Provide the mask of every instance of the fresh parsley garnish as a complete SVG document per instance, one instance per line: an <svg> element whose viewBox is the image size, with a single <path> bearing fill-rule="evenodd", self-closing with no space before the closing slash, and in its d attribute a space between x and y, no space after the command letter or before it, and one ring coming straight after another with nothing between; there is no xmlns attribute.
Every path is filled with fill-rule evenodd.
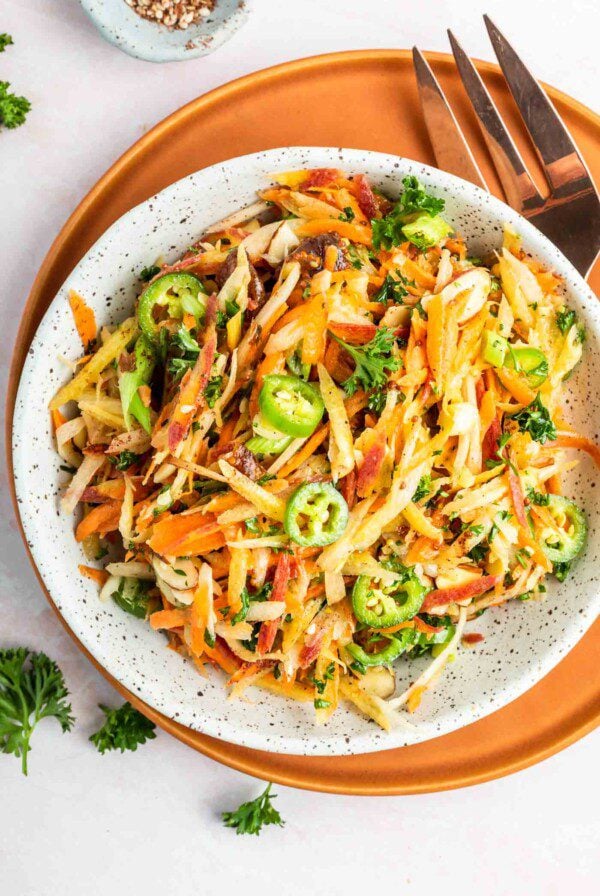
<svg viewBox="0 0 600 896"><path fill-rule="evenodd" d="M264 826L275 824L282 827L284 823L279 813L271 804L276 795L271 793L272 784L270 782L264 792L254 800L241 804L237 810L222 813L223 822L226 827L235 828L237 834L251 834L258 835Z"/></svg>
<svg viewBox="0 0 600 896"><path fill-rule="evenodd" d="M118 587L111 595L116 604L124 611L137 618L145 619L148 613L149 597L149 583L142 580L129 577L122 577Z"/></svg>
<svg viewBox="0 0 600 896"><path fill-rule="evenodd" d="M5 51L6 47L14 44L12 36L7 33L0 33L0 53Z"/></svg>
<svg viewBox="0 0 600 896"><path fill-rule="evenodd" d="M327 708L331 706L331 702L327 700L320 698L315 698L313 702L314 702L314 709L323 709Z"/></svg>
<svg viewBox="0 0 600 896"><path fill-rule="evenodd" d="M373 300L385 304L403 304L403 298L409 294L405 287L410 282L401 274L397 271L395 277L391 274L387 274L382 285L377 293L373 296Z"/></svg>
<svg viewBox="0 0 600 896"><path fill-rule="evenodd" d="M129 702L125 702L122 706L116 709L111 709L101 704L99 706L106 718L101 728L90 736L89 740L93 743L101 754L111 750L120 750L122 754L126 750L135 751L138 746L156 737L154 724L134 708Z"/></svg>
<svg viewBox="0 0 600 896"><path fill-rule="evenodd" d="M160 267L156 265L145 267L140 271L139 275L139 279L145 282L148 282L153 279L156 275L160 273Z"/></svg>
<svg viewBox="0 0 600 896"><path fill-rule="evenodd" d="M126 450L124 450L116 456L110 458L111 461L115 466L117 470L122 471L126 470L139 460L139 455L133 452Z"/></svg>
<svg viewBox="0 0 600 896"><path fill-rule="evenodd" d="M240 609L231 620L231 624L234 625L245 620L249 609L251 602L263 602L269 599L272 589L272 583L267 582L255 592L250 593L245 585L240 595L242 605Z"/></svg>
<svg viewBox="0 0 600 896"><path fill-rule="evenodd" d="M225 305L225 310L218 310L216 322L218 328L224 328L229 320L237 314L240 310L239 304L234 300L226 300Z"/></svg>
<svg viewBox="0 0 600 896"><path fill-rule="evenodd" d="M17 96L9 91L10 83L6 81L0 81L0 123L9 129L13 129L22 125L25 121L27 114L31 107L31 102L22 96Z"/></svg>
<svg viewBox="0 0 600 896"><path fill-rule="evenodd" d="M43 718L55 717L64 732L70 731L74 721L71 711L71 706L67 701L68 694L63 675L55 662L42 652L33 652L26 648L0 649L0 752L20 757L23 774L27 775L31 733Z"/></svg>
<svg viewBox="0 0 600 896"><path fill-rule="evenodd" d="M416 503L418 502L430 494L432 490L432 479L430 474L426 474L420 479L416 490L412 498L412 502Z"/></svg>
<svg viewBox="0 0 600 896"><path fill-rule="evenodd" d="M487 556L489 552L489 546L484 543L486 542L481 542L476 545L469 551L467 556L471 559L476 563L483 562Z"/></svg>
<svg viewBox="0 0 600 896"><path fill-rule="evenodd" d="M558 562L553 564L553 573L558 580L558 581L563 582L567 577L571 569L572 561L566 561L562 562Z"/></svg>
<svg viewBox="0 0 600 896"><path fill-rule="evenodd" d="M538 393L535 399L531 403L516 414L512 415L512 419L517 423L521 432L528 432L533 440L543 444L548 440L554 440L557 436L556 428L550 416L548 409L544 406Z"/></svg>
<svg viewBox="0 0 600 896"><path fill-rule="evenodd" d="M343 210L339 216L339 220L347 222L353 221L355 217L355 213L351 207L347 206Z"/></svg>
<svg viewBox="0 0 600 896"><path fill-rule="evenodd" d="M537 491L530 487L527 491L527 497L530 502L531 503L538 506L548 506L550 503L550 495Z"/></svg>
<svg viewBox="0 0 600 896"><path fill-rule="evenodd" d="M444 200L432 196L427 193L416 177L407 175L402 181L404 190L399 200L388 215L380 219L375 219L371 221L373 245L377 249L384 247L387 251L405 241L407 238L402 229L413 220L422 215L434 218L443 211L445 204Z"/></svg>
<svg viewBox="0 0 600 896"><path fill-rule="evenodd" d="M563 335L566 335L577 320L576 312L564 305L561 309L557 310L555 317L556 323L559 329Z"/></svg>
<svg viewBox="0 0 600 896"><path fill-rule="evenodd" d="M209 408L213 408L222 393L223 383L223 376L218 375L209 379L209 381L204 390L204 396Z"/></svg>
<svg viewBox="0 0 600 896"><path fill-rule="evenodd" d="M187 370L193 367L200 352L200 345L183 324L170 339L170 351L178 354L169 359L168 366L168 370L173 379L177 381L182 377Z"/></svg>
<svg viewBox="0 0 600 896"><path fill-rule="evenodd" d="M380 388L387 383L387 373L397 370L401 364L400 360L392 357L391 352L394 342L394 333L388 328L379 328L371 341L361 346L352 346L331 333L333 338L348 352L355 362L356 366L354 373L341 384L348 395L352 395L361 387L367 391Z"/></svg>
<svg viewBox="0 0 600 896"><path fill-rule="evenodd" d="M387 395L387 390L382 388L374 390L369 396L367 403L368 408L378 414L381 414L386 405Z"/></svg>

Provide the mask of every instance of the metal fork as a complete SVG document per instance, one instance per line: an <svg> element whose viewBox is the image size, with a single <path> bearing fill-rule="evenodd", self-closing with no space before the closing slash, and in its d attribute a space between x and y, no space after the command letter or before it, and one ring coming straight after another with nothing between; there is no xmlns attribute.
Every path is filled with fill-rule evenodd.
<svg viewBox="0 0 600 896"><path fill-rule="evenodd" d="M508 203L536 226L561 250L582 276L586 276L600 251L600 198L578 149L548 97L505 38L488 17L483 17L500 66L542 165L549 188L548 195L541 195L477 70L452 33L448 34L460 76L477 118ZM421 52L415 46L413 57L425 122L439 167L470 181L488 191L487 185L450 106L432 70Z"/></svg>

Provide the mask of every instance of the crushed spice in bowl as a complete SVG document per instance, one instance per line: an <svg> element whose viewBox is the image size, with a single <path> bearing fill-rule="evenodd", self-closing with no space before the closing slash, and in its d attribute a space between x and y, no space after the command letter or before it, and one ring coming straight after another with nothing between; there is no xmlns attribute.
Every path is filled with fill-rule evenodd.
<svg viewBox="0 0 600 896"><path fill-rule="evenodd" d="M215 0L124 0L138 16L164 26L169 30L184 30L209 16L215 5Z"/></svg>

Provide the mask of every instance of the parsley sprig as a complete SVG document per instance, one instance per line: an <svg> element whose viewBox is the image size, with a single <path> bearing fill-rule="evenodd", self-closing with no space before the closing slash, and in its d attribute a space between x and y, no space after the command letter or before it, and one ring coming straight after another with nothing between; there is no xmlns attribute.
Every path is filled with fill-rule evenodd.
<svg viewBox="0 0 600 896"><path fill-rule="evenodd" d="M372 340L361 346L350 345L331 333L332 337L348 352L355 362L356 366L353 374L341 384L347 395L352 395L361 387L367 391L380 388L387 383L387 373L397 370L401 365L400 359L392 357L391 352L395 339L393 331L388 328L379 328Z"/></svg>
<svg viewBox="0 0 600 896"><path fill-rule="evenodd" d="M99 703L100 708L106 716L104 723L100 729L90 736L89 740L93 743L102 755L107 751L119 749L122 754L126 750L135 751L139 745L156 737L154 730L156 726L148 719L136 710L128 701L120 707L114 710Z"/></svg>
<svg viewBox="0 0 600 896"><path fill-rule="evenodd" d="M411 285L407 279L397 271L394 277L392 274L387 274L382 285L379 290L373 297L374 301L384 304L403 304L403 299L409 294L406 285Z"/></svg>
<svg viewBox="0 0 600 896"><path fill-rule="evenodd" d="M535 399L528 405L516 414L512 415L512 419L517 423L521 432L528 432L533 440L543 444L548 440L554 440L557 436L556 428L550 416L548 409L544 406L538 393Z"/></svg>
<svg viewBox="0 0 600 896"><path fill-rule="evenodd" d="M404 190L391 212L383 218L371 220L373 244L376 249L384 248L388 250L407 240L402 228L414 217L425 214L433 218L443 211L445 204L444 200L432 196L427 193L416 177L407 175L402 182Z"/></svg>
<svg viewBox="0 0 600 896"><path fill-rule="evenodd" d="M22 125L25 121L27 114L31 107L31 102L22 96L18 96L13 93L9 92L10 84L8 81L0 81L0 123L9 129L13 129Z"/></svg>
<svg viewBox="0 0 600 896"><path fill-rule="evenodd" d="M258 835L264 826L275 824L282 827L285 823L276 809L271 804L276 795L271 795L272 784L270 782L264 792L254 800L241 804L237 810L221 813L225 827L235 828L237 834L251 834Z"/></svg>
<svg viewBox="0 0 600 896"><path fill-rule="evenodd" d="M71 711L71 706L67 701L68 694L63 675L55 662L42 652L36 653L23 647L0 650L0 751L20 757L23 774L27 775L31 733L43 718L55 717L64 732L70 731L74 721Z"/></svg>

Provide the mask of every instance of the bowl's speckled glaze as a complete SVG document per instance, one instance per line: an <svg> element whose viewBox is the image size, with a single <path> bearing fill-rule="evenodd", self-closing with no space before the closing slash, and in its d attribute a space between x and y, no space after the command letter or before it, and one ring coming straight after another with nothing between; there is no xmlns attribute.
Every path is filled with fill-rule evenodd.
<svg viewBox="0 0 600 896"><path fill-rule="evenodd" d="M475 650L462 651L408 723L388 735L350 709L342 706L325 728L314 727L312 708L254 690L249 701L227 702L221 675L201 678L191 665L164 647L164 638L111 603L99 603L96 586L78 575L77 564L83 562L80 547L74 540L72 520L59 515L58 500L66 479L53 445L47 410L48 401L68 375L58 356L77 358L80 345L67 301L68 289L77 289L93 307L99 323L116 323L129 313L140 287L138 272L161 253L174 260L210 224L253 200L256 190L274 170L329 165L367 174L376 185L393 195L405 174L416 174L431 191L446 199L446 216L467 239L474 255L499 247L504 222L510 222L523 236L525 249L564 277L566 296L586 326L588 334L584 362L570 381L564 409L569 420L583 433L597 439L600 401L596 385L600 376L600 307L583 280L550 242L509 207L470 184L426 166L381 153L325 148L284 148L233 159L184 178L126 214L105 233L70 275L46 314L31 345L19 387L14 420L15 479L21 517L32 554L50 594L71 629L104 668L147 703L178 722L209 735L258 749L313 755L367 752L415 743L455 730L513 701L551 669L578 640L597 617L600 601L597 575L599 511L596 495L597 471L585 457L567 482L567 491L585 508L590 526L586 551L566 583L548 582L548 596L543 603L513 601L506 607L490 611L477 620L476 629L487 637ZM397 664L399 687L413 679L423 661Z"/></svg>
<svg viewBox="0 0 600 896"><path fill-rule="evenodd" d="M130 55L151 62L167 62L191 59L211 53L224 43L240 28L247 18L249 0L217 0L213 11L198 23L187 28L170 31L165 27L141 17L131 9L124 0L81 0L82 6L105 39Z"/></svg>

